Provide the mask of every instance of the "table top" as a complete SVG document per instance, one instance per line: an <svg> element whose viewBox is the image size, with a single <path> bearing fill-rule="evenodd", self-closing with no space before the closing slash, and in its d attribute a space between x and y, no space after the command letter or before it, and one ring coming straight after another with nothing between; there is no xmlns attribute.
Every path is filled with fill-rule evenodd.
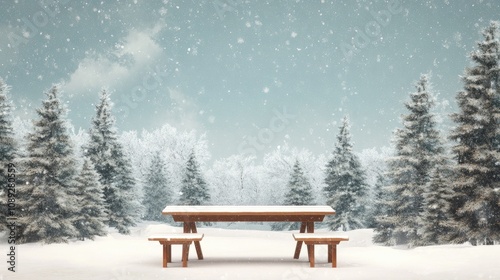
<svg viewBox="0 0 500 280"><path fill-rule="evenodd" d="M226 221L285 221L292 222L299 221L303 222L310 221L322 221L325 215L332 215L336 212L329 206L322 205L300 206L182 206L173 205L166 206L162 212L165 215L172 215L175 221Z"/></svg>

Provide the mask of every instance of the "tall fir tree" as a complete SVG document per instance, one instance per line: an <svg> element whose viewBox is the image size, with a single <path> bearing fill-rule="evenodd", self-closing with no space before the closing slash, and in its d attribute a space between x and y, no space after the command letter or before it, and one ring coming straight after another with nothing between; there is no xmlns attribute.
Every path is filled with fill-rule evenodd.
<svg viewBox="0 0 500 280"><path fill-rule="evenodd" d="M288 191L285 196L284 205L314 205L314 200L312 187L307 177L306 177L298 160L296 160L288 183ZM292 223L275 223L271 226L273 230L282 230L286 228L289 230L295 230L299 228L299 222L294 222Z"/></svg>
<svg viewBox="0 0 500 280"><path fill-rule="evenodd" d="M453 176L450 164L447 158L443 156L443 157L437 164L430 176L430 180L428 184L426 192L424 194L424 201L422 217L422 240L423 244L427 245L442 244L447 243L447 237L451 229L451 220L450 201L453 191L449 184L450 180Z"/></svg>
<svg viewBox="0 0 500 280"><path fill-rule="evenodd" d="M451 200L451 211L454 215L454 229L449 238L451 242L460 243L468 241L474 244L493 244L500 241L500 171L500 117L500 63L499 22L493 22L482 32L484 40L477 43L478 49L470 54L473 66L466 68L463 78L464 90L458 93L456 97L460 112L451 115L456 125L449 137L456 142L452 149L457 164L455 172L457 176L453 182L454 196Z"/></svg>
<svg viewBox="0 0 500 280"><path fill-rule="evenodd" d="M344 117L342 122L334 151L332 156L332 160L327 164L327 168L324 191L326 198L327 204L332 206L336 213L335 215L328 217L326 222L331 230L337 230L339 229L344 231L361 228L365 227L365 208L367 196L367 187L365 173L360 163L358 158L354 153L350 133L350 126L348 118Z"/></svg>
<svg viewBox="0 0 500 280"><path fill-rule="evenodd" d="M27 158L23 159L23 165L27 183L18 186L20 215L19 221L21 227L20 242L38 242L53 243L66 242L69 238L77 236L77 231L74 225L75 218L79 213L79 208L74 181L77 170L76 169L73 147L66 127L65 110L59 98L59 90L57 86L53 86L46 94L47 98L43 102L41 108L37 109L38 120L34 121L34 131L28 134Z"/></svg>
<svg viewBox="0 0 500 280"><path fill-rule="evenodd" d="M181 184L181 195L178 202L182 205L202 205L208 203L210 199L209 189L199 170L200 169L195 156L194 152L191 152L188 159L183 177Z"/></svg>
<svg viewBox="0 0 500 280"><path fill-rule="evenodd" d="M377 172L376 181L374 185L372 190L372 194L373 198L370 205L370 211L367 215L367 226L374 229L377 225L376 217L380 216L385 215L387 206L383 203L386 201L385 197L386 195L385 188L387 185L387 181L382 172Z"/></svg>
<svg viewBox="0 0 500 280"><path fill-rule="evenodd" d="M78 232L77 237L82 240L86 238L93 240L95 236L102 236L106 234L106 228L105 224L106 218L104 203L103 187L98 181L99 176L95 170L91 161L87 158L85 158L81 171L76 180L77 194L78 196L79 214L74 223Z"/></svg>
<svg viewBox="0 0 500 280"><path fill-rule="evenodd" d="M145 181L143 202L144 208L145 206L144 220L159 221L166 221L167 217L161 214L164 207L171 202L171 195L170 182L167 175L165 163L163 159L161 158L160 153L156 153L152 159L149 168L145 177Z"/></svg>
<svg viewBox="0 0 500 280"><path fill-rule="evenodd" d="M103 187L106 211L107 215L107 225L117 228L120 233L128 234L130 227L135 225L140 216L140 209L135 180L132 176L131 164L124 152L121 143L119 143L115 126L115 120L111 114L112 104L108 91L102 90L100 97L100 101L96 108L96 115L92 120L92 125L89 132L90 140L85 150L85 154L93 163L97 172L100 176L99 181Z"/></svg>
<svg viewBox="0 0 500 280"><path fill-rule="evenodd" d="M387 245L391 245L391 239L393 231L393 225L390 221L390 217L391 217L395 214L389 204L396 199L397 199L389 189L388 187L390 184L385 174L378 174L377 179L374 190L375 194L375 204L373 216L374 220L374 231L373 242L382 244Z"/></svg>
<svg viewBox="0 0 500 280"><path fill-rule="evenodd" d="M416 92L410 93L410 100L404 104L410 113L402 116L403 128L395 130L395 145L396 155L388 161L389 170L388 174L391 184L387 189L392 193L389 197L395 198L389 204L389 214L385 219L385 225L384 230L391 232L391 239L386 243L394 245L406 244L410 246L418 246L422 240L419 231L421 227L421 216L423 209L424 195L430 176L437 161L444 151L440 134L436 127L435 115L431 112L434 105L434 99L429 89L428 75L422 75L416 85Z"/></svg>
<svg viewBox="0 0 500 280"><path fill-rule="evenodd" d="M8 172L10 163L16 165L17 151L14 139L14 136L12 120L12 111L13 107L9 97L9 93L10 87L0 77L0 178L3 182L7 182L10 180L15 186L17 182L17 177L19 174ZM15 201L15 194L12 192L8 192L8 183L3 183L0 192L0 231L6 230L8 211L8 201L14 199ZM9 173L14 175L14 177L8 178ZM15 218L16 213L12 212Z"/></svg>
<svg viewBox="0 0 500 280"><path fill-rule="evenodd" d="M288 191L285 197L284 205L312 205L314 200L313 198L312 187L309 181L305 175L300 164L296 159L290 179L288 183Z"/></svg>

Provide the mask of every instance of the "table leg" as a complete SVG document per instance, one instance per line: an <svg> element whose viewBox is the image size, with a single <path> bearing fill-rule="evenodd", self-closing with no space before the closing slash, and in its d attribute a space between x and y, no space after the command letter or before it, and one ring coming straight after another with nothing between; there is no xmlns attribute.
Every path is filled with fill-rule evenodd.
<svg viewBox="0 0 500 280"><path fill-rule="evenodd" d="M183 232L186 233L191 233L191 223L189 222L184 222L183 227Z"/></svg>
<svg viewBox="0 0 500 280"><path fill-rule="evenodd" d="M183 227L184 233L197 233L197 230L195 222L191 222L185 221ZM203 255L200 243L199 241L194 241L197 254L199 260L203 260Z"/></svg>
<svg viewBox="0 0 500 280"><path fill-rule="evenodd" d="M300 255L301 247L303 242L301 241L297 241L296 247L294 255L294 259L298 259ZM300 231L300 233L304 233L306 229L306 222L301 222Z"/></svg>
<svg viewBox="0 0 500 280"><path fill-rule="evenodd" d="M197 254L199 260L203 260L203 255L200 243L199 241L194 241L195 246ZM191 222L191 232L193 233L197 233L197 229L195 223L196 222Z"/></svg>
<svg viewBox="0 0 500 280"><path fill-rule="evenodd" d="M315 249L314 244L307 244L308 254L309 255L310 267L314 267L315 261ZM314 222L307 222L306 227L307 233L314 233Z"/></svg>

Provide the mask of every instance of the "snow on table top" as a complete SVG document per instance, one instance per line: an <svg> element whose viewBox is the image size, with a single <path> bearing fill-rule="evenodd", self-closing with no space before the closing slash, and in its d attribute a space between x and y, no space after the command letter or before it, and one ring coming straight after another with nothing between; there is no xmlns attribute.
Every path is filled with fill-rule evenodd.
<svg viewBox="0 0 500 280"><path fill-rule="evenodd" d="M329 206L322 205L306 206L232 206L191 206L187 205L181 206L166 206L161 213L167 214L198 213L202 214L221 213L227 214L236 213L240 214L243 213L253 214L264 213L274 213L278 214L282 213L299 214L333 214L336 212Z"/></svg>
<svg viewBox="0 0 500 280"><path fill-rule="evenodd" d="M201 239L203 238L203 234L199 233L168 233L166 234L156 234L148 237L149 240L153 241L157 241L160 239L174 240L189 239Z"/></svg>
<svg viewBox="0 0 500 280"><path fill-rule="evenodd" d="M335 232L321 232L317 233L294 233L293 235L301 238L302 239L314 239L319 237L322 238L339 238L348 240L350 238L346 235L342 235Z"/></svg>

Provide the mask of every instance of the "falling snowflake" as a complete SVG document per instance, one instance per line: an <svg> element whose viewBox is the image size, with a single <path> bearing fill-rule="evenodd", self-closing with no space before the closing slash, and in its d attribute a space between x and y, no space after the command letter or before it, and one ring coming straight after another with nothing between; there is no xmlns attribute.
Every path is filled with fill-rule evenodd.
<svg viewBox="0 0 500 280"><path fill-rule="evenodd" d="M166 15L168 10L164 7L163 7L158 10L160 11L158 11L161 16L165 16Z"/></svg>

